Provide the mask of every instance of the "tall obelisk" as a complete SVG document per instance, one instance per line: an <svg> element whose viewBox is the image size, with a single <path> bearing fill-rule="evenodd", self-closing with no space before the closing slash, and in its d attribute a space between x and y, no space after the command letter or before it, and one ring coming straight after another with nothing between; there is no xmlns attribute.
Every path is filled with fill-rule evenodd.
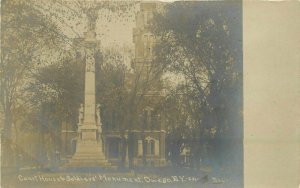
<svg viewBox="0 0 300 188"><path fill-rule="evenodd" d="M69 162L70 166L92 166L107 167L111 165L106 161L102 148L102 141L101 136L102 132L100 120L100 113L95 113L100 111L96 109L96 104L95 100L96 96L95 83L95 51L97 47L96 33L94 24L89 23L90 26L88 31L84 33L85 60L86 67L85 68L85 84L84 97L83 116L83 120L79 120L78 127L78 135L75 153Z"/></svg>

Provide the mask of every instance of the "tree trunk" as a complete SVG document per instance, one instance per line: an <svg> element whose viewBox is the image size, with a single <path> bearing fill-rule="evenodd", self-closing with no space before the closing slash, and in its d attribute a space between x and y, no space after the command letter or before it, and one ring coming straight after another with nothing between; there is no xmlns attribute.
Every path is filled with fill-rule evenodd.
<svg viewBox="0 0 300 188"><path fill-rule="evenodd" d="M16 171L18 171L21 165L21 161L22 161L20 157L21 157L21 146L19 144L19 140L18 136L19 137L17 124L15 121L14 123L13 126L14 124L15 138L14 142L15 148L15 154L14 152L15 156L13 157L15 160L15 167Z"/></svg>
<svg viewBox="0 0 300 188"><path fill-rule="evenodd" d="M11 135L12 117L12 112L11 114L10 108L6 107L5 111L4 124L4 128L2 131L2 152L1 150L2 156L2 167L11 168L13 165L13 161L11 156L13 153Z"/></svg>

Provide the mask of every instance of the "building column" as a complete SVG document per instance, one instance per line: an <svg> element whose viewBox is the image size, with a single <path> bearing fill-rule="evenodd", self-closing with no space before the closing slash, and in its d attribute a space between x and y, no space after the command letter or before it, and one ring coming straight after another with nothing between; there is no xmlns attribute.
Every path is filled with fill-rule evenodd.
<svg viewBox="0 0 300 188"><path fill-rule="evenodd" d="M107 153L108 149L108 146L106 137L103 137L103 144L104 154L106 158L107 160L108 158L108 151Z"/></svg>
<svg viewBox="0 0 300 188"><path fill-rule="evenodd" d="M125 166L129 166L129 158L128 153L129 155L128 148L129 148L128 137L126 137L125 143L126 141L125 145L126 143L125 148L126 146L125 153Z"/></svg>
<svg viewBox="0 0 300 188"><path fill-rule="evenodd" d="M160 135L160 157L161 161L166 162L165 148L165 144L166 134L165 132L161 132Z"/></svg>
<svg viewBox="0 0 300 188"><path fill-rule="evenodd" d="M141 140L138 140L138 157L142 156L143 154L143 140L139 139Z"/></svg>

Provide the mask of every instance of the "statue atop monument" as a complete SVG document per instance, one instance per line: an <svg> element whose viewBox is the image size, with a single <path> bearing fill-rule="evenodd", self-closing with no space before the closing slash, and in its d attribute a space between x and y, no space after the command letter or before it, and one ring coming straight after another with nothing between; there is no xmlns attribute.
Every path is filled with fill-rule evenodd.
<svg viewBox="0 0 300 188"><path fill-rule="evenodd" d="M94 31L95 31L96 23L98 17L98 13L99 9L98 7L89 7L86 9L86 13L88 21L88 26L89 30Z"/></svg>

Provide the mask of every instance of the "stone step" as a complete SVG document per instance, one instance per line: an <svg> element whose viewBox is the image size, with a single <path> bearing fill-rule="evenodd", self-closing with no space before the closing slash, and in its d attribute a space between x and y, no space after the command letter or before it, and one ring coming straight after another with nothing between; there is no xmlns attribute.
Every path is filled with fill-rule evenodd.
<svg viewBox="0 0 300 188"><path fill-rule="evenodd" d="M103 160L87 160L87 159L83 161L79 159L73 159L69 162L72 163L96 163L94 164L98 163L110 165L107 161Z"/></svg>
<svg viewBox="0 0 300 188"><path fill-rule="evenodd" d="M82 151L84 151L84 153L103 153L103 151L98 148L82 148L78 147L77 149L76 147L76 152L79 153Z"/></svg>
<svg viewBox="0 0 300 188"><path fill-rule="evenodd" d="M109 168L118 168L115 166L110 165L99 163L78 163L80 162L76 163L73 163L75 162L69 164L65 167L94 167Z"/></svg>
<svg viewBox="0 0 300 188"><path fill-rule="evenodd" d="M79 163L96 163L109 164L107 161L103 160L89 160L87 159L83 161L84 160L77 159L74 159L70 160L70 163L78 162Z"/></svg>
<svg viewBox="0 0 300 188"><path fill-rule="evenodd" d="M76 160L87 161L87 160L94 161L106 161L106 159L104 158L88 157L83 157L80 156L72 158L72 160Z"/></svg>
<svg viewBox="0 0 300 188"><path fill-rule="evenodd" d="M98 149L90 150L92 149L87 149L77 148L75 153L92 153L103 154L104 152Z"/></svg>
<svg viewBox="0 0 300 188"><path fill-rule="evenodd" d="M65 167L94 167L109 168L113 168L111 169L117 168L117 166L113 166L108 164L98 163L93 162L95 163L81 163L83 162L78 163L80 162L76 163L74 162L69 164Z"/></svg>
<svg viewBox="0 0 300 188"><path fill-rule="evenodd" d="M100 167L104 167L108 168L112 167L112 168L116 166L114 166L110 163L105 160L98 159L94 160L96 159L80 159L72 158L69 162L69 163L65 165L68 167L96 167L96 166Z"/></svg>
<svg viewBox="0 0 300 188"><path fill-rule="evenodd" d="M93 152L95 153L87 152L77 152L77 154L76 152L74 156L79 156L77 155L86 156L94 156L101 157L105 157L103 153L101 152Z"/></svg>
<svg viewBox="0 0 300 188"><path fill-rule="evenodd" d="M97 144L94 145L84 144L81 144L77 145L77 147L90 148L101 148L103 147L98 144L96 145Z"/></svg>
<svg viewBox="0 0 300 188"><path fill-rule="evenodd" d="M95 147L100 148L103 147L99 144L77 144L77 147Z"/></svg>
<svg viewBox="0 0 300 188"><path fill-rule="evenodd" d="M69 161L66 165L68 167L110 167L114 166L106 160L104 154L102 150L102 143L100 142L88 140L81 140L77 142L76 151L74 155Z"/></svg>
<svg viewBox="0 0 300 188"><path fill-rule="evenodd" d="M97 148L91 148L93 149L87 148L78 148L77 147L76 152L80 153L84 152L85 153L103 153L103 151Z"/></svg>
<svg viewBox="0 0 300 188"><path fill-rule="evenodd" d="M87 155L100 156L98 157L103 156L105 155L101 152L93 152L95 153L90 152L86 151L88 152L80 151L78 152L76 152L75 155Z"/></svg>
<svg viewBox="0 0 300 188"><path fill-rule="evenodd" d="M91 144L77 144L77 147L84 147L93 148L91 147L98 148L102 148L102 145L101 145L97 143L98 144L93 143Z"/></svg>
<svg viewBox="0 0 300 188"><path fill-rule="evenodd" d="M77 155L93 155L100 156L104 156L104 154L103 153L99 151L100 152L78 152L74 154Z"/></svg>
<svg viewBox="0 0 300 188"><path fill-rule="evenodd" d="M99 144L102 142L96 141L91 140L93 141L83 141L81 140L76 143L78 144L89 144L87 145L94 144Z"/></svg>
<svg viewBox="0 0 300 188"><path fill-rule="evenodd" d="M102 150L103 152L102 148L96 147L87 147L89 148L85 147L77 147L76 150L77 152L82 151L98 152L100 152L102 153Z"/></svg>
<svg viewBox="0 0 300 188"><path fill-rule="evenodd" d="M89 157L84 157L84 158L80 156L76 157L78 156L74 157L71 159L69 160L72 161L84 161L82 162L89 161L95 161L108 162L105 158L101 158Z"/></svg>
<svg viewBox="0 0 300 188"><path fill-rule="evenodd" d="M83 159L81 160L90 159L101 160L105 160L105 157L93 156L81 155L77 155L71 158L74 159Z"/></svg>

